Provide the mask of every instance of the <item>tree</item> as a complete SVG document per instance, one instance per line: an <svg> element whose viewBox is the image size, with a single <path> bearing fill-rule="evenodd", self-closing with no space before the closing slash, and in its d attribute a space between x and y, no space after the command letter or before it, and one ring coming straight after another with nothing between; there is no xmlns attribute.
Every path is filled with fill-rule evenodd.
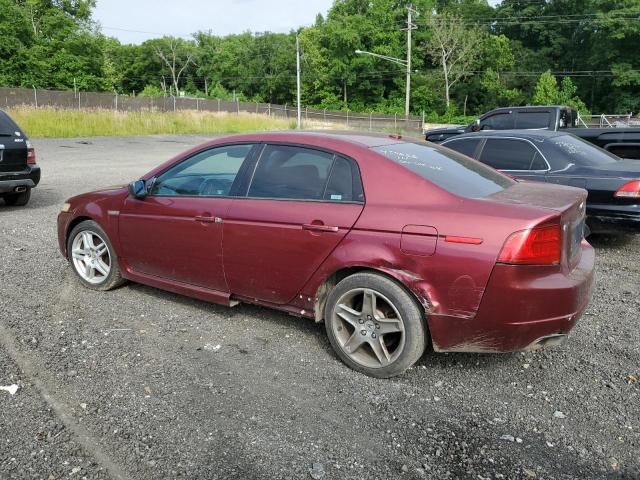
<svg viewBox="0 0 640 480"><path fill-rule="evenodd" d="M155 52L169 70L171 77L175 95L178 95L180 90L179 87L181 77L190 64L195 64L193 59L194 55L193 49L193 45L185 40L173 37L163 37L161 44L155 46Z"/></svg>
<svg viewBox="0 0 640 480"><path fill-rule="evenodd" d="M535 105L558 105L569 106L584 114L589 114L588 110L585 104L576 94L577 88L570 77L565 77L559 86L556 78L550 71L546 71L540 77L536 85L534 95L531 102Z"/></svg>
<svg viewBox="0 0 640 480"><path fill-rule="evenodd" d="M441 66L445 85L445 99L447 110L450 106L450 93L453 86L468 75L476 63L482 50L478 47L483 35L477 28L466 24L463 19L454 17L447 14L441 14L430 17L429 24L431 37L427 44L427 52L431 56L433 63Z"/></svg>

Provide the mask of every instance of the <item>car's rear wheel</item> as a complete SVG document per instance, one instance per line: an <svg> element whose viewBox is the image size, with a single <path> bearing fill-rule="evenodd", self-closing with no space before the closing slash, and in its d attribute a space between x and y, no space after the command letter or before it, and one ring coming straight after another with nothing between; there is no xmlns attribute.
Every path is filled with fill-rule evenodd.
<svg viewBox="0 0 640 480"><path fill-rule="evenodd" d="M366 272L355 274L344 279L331 291L325 309L325 321L328 337L338 356L350 367L367 375L379 378L389 378L400 374L413 365L423 355L426 344L426 328L421 308L408 292L396 282L379 274Z"/></svg>
<svg viewBox="0 0 640 480"><path fill-rule="evenodd" d="M80 223L73 228L68 238L67 251L69 260L81 282L87 287L91 289L105 291L118 287L124 282L119 269L116 253L108 237L104 231L96 222L89 220Z"/></svg>
<svg viewBox="0 0 640 480"><path fill-rule="evenodd" d="M31 194L31 189L27 188L24 192L4 194L3 198L6 204L10 206L25 206L29 202Z"/></svg>

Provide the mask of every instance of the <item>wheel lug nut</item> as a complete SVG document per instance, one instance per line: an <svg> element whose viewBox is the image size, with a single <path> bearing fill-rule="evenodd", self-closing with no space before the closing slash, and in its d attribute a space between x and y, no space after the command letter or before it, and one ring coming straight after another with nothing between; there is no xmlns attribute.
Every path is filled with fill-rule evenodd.
<svg viewBox="0 0 640 480"><path fill-rule="evenodd" d="M377 337L376 333L372 333L371 336L371 337L375 339Z"/></svg>
<svg viewBox="0 0 640 480"><path fill-rule="evenodd" d="M367 319L370 320L372 319L371 315L367 315Z"/></svg>
<svg viewBox="0 0 640 480"><path fill-rule="evenodd" d="M376 329L380 329L380 325L378 324L375 325Z"/></svg>
<svg viewBox="0 0 640 480"><path fill-rule="evenodd" d="M361 330L361 335L367 336L366 335L366 330Z"/></svg>
<svg viewBox="0 0 640 480"><path fill-rule="evenodd" d="M359 321L360 324L364 324L364 319L360 318Z"/></svg>

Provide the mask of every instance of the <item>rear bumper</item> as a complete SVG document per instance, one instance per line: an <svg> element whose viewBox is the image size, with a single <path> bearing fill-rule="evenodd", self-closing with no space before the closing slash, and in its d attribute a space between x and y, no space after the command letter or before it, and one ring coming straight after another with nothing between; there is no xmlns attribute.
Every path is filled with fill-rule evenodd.
<svg viewBox="0 0 640 480"><path fill-rule="evenodd" d="M472 320L435 315L428 318L434 349L438 351L503 352L529 350L561 342L587 308L593 288L594 276L595 252L589 244L583 241L581 260L570 274L559 273L557 267L532 267L496 265L489 281L476 316Z"/></svg>
<svg viewBox="0 0 640 480"><path fill-rule="evenodd" d="M41 176L41 170L39 166L31 165L26 170L19 172L12 172L10 173L0 172L0 193L9 193L14 192L16 188L21 187L34 188L39 184Z"/></svg>
<svg viewBox="0 0 640 480"><path fill-rule="evenodd" d="M588 206L587 213L589 226L593 232L600 233L622 231L633 231L640 232L640 202L636 205L598 205Z"/></svg>

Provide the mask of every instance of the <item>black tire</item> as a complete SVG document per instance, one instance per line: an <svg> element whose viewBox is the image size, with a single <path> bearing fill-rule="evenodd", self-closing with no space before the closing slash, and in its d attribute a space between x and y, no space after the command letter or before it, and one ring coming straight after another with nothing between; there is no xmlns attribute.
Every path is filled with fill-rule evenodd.
<svg viewBox="0 0 640 480"><path fill-rule="evenodd" d="M74 272L82 284L89 289L101 291L106 291L114 289L120 286L126 282L122 277L119 267L117 255L106 233L95 221L89 220L80 223L72 229L67 239L67 257L71 265ZM98 236L102 239L107 248L110 262L109 264L110 268L108 275L98 283L92 283L84 279L77 269L73 259L72 245L77 236L83 232L89 232Z"/></svg>
<svg viewBox="0 0 640 480"><path fill-rule="evenodd" d="M402 374L422 357L427 344L427 329L423 311L415 300L400 284L380 274L364 272L352 275L339 282L329 295L325 309L325 324L328 337L333 348L342 361L354 370L376 378L388 378ZM375 296L377 314L373 315L373 319L364 313L370 309L365 304L365 296ZM384 333L385 326L396 325L400 326L401 321L403 331ZM346 314L352 320L344 320L346 302L354 302L355 308ZM376 351L380 346L373 347L375 341L384 345L383 350ZM380 361L380 352L385 353L384 361ZM353 348L350 354L344 349ZM362 300L357 300L362 290ZM348 346L357 343L355 348ZM392 354L389 349L395 346ZM350 342L357 336L356 342ZM378 359L379 365L374 365ZM351 316L356 315L355 321ZM357 307L359 301L361 306Z"/></svg>
<svg viewBox="0 0 640 480"><path fill-rule="evenodd" d="M27 205L30 199L31 195L31 189L27 187L27 190L23 192L19 193L14 193L4 194L3 198L5 202L8 206L23 206Z"/></svg>

